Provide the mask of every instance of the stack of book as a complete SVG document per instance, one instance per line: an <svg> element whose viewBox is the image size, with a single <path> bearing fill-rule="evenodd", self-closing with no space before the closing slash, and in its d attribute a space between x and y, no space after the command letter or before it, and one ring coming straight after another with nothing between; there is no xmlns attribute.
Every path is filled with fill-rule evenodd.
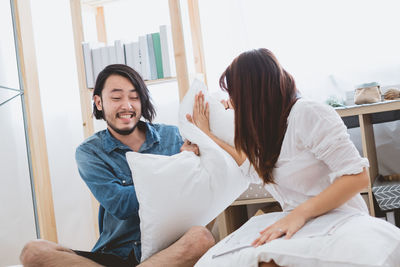
<svg viewBox="0 0 400 267"><path fill-rule="evenodd" d="M125 64L131 67L139 73L144 80L153 80L167 78L176 76L172 37L170 27L166 25L160 25L160 32L152 33L141 36L134 42L123 42L120 40L116 40L113 45L106 45L102 43L91 44L86 42L82 44L85 68L87 88L93 88L98 74L107 66L111 64Z"/></svg>

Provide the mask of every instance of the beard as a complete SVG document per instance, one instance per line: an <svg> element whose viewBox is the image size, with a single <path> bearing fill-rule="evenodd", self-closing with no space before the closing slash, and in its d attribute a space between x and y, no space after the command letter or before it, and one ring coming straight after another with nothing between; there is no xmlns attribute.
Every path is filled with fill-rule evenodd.
<svg viewBox="0 0 400 267"><path fill-rule="evenodd" d="M115 126L111 121L112 120L109 120L105 114L106 114L104 108L103 109L103 117L109 127L117 133L121 135L128 135L132 133L136 128L138 124L139 120L138 121L137 123L130 128L128 129L120 129ZM136 117L137 113L135 111L132 115ZM118 116L117 114L116 117Z"/></svg>
<svg viewBox="0 0 400 267"><path fill-rule="evenodd" d="M111 128L117 133L121 135L128 135L132 133L135 129L136 128L138 123L137 123L132 127L129 129L124 129L126 130L116 128L113 124L110 123L106 120L108 126Z"/></svg>

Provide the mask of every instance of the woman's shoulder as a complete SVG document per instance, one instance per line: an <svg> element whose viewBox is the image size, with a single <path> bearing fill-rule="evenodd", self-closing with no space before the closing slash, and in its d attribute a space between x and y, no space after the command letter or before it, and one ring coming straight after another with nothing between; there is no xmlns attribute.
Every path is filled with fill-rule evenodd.
<svg viewBox="0 0 400 267"><path fill-rule="evenodd" d="M289 120L291 119L298 120L302 118L309 119L327 118L325 117L334 115L335 116L337 115L334 109L330 106L324 103L321 103L311 99L303 98L301 98L297 100L297 101L292 108L292 109L289 116Z"/></svg>

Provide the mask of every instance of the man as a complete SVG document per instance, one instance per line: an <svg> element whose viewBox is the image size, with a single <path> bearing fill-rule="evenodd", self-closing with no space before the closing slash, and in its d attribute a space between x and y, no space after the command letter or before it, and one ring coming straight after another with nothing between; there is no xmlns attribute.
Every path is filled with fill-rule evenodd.
<svg viewBox="0 0 400 267"><path fill-rule="evenodd" d="M100 237L91 252L75 251L68 249L47 241L33 241L27 244L21 253L21 262L27 266L70 266L74 265L95 266L101 265L110 266L138 266L141 258L140 233L140 222L138 212L139 205L132 180L132 176L124 154L129 151L166 155L172 155L184 150L192 151L199 155L198 147L187 142L183 143L182 139L176 127L151 123L155 115L155 111L150 99L149 92L144 82L138 73L126 65L117 64L106 67L98 76L93 94L94 106L94 116L98 119L104 119L107 124L107 129L99 132L86 140L77 148L76 158L80 175L100 204L99 219ZM140 266L193 266L198 259L214 244L214 240L210 232L205 227L193 227L174 244L141 263ZM143 117L147 122L139 120Z"/></svg>

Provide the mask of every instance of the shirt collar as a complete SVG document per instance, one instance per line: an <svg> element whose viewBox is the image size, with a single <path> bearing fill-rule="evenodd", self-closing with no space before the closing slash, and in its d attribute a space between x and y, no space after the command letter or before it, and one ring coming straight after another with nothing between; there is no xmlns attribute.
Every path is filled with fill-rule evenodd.
<svg viewBox="0 0 400 267"><path fill-rule="evenodd" d="M142 127L142 128L146 129L146 139L144 143L142 145L139 150L139 152L142 152L152 147L154 144L159 143L160 139L160 135L159 134L153 125L147 122L139 121L138 123L138 127ZM132 150L131 148L121 142L113 136L112 135L108 129L106 129L105 134L105 136L103 140L103 146L104 150L108 153L116 149L127 150Z"/></svg>
<svg viewBox="0 0 400 267"><path fill-rule="evenodd" d="M138 152L142 152L147 150L149 149L155 144L160 142L160 135L156 129L153 124L145 122L144 123L147 128L146 131L146 139L145 141L140 148Z"/></svg>

